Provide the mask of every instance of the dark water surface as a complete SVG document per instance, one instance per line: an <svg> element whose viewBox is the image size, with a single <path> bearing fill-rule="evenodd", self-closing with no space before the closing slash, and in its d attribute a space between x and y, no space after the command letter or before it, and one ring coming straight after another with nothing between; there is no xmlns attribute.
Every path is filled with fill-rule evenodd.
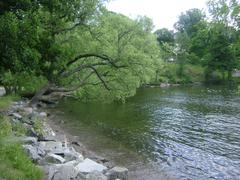
<svg viewBox="0 0 240 180"><path fill-rule="evenodd" d="M155 179L164 173L178 179L240 179L240 99L235 90L230 90L226 87L207 87L197 86L195 87L177 87L165 89L154 88L140 89L135 97L131 98L124 104L115 103L111 104L91 103L83 103L69 100L61 102L55 110L64 112L63 117L67 120L64 126L71 134L78 136L87 147L96 152L108 156L112 160L133 170L136 170L136 179ZM149 173L143 173L147 168Z"/></svg>

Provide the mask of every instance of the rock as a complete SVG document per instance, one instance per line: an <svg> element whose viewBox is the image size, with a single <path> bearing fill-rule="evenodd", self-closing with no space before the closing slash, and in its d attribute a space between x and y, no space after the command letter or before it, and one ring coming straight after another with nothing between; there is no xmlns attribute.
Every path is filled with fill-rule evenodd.
<svg viewBox="0 0 240 180"><path fill-rule="evenodd" d="M61 164L63 165L55 165L49 166L45 166L44 169L46 173L46 175L45 179L48 180L71 180L76 178L77 174L77 173L73 165Z"/></svg>
<svg viewBox="0 0 240 180"><path fill-rule="evenodd" d="M82 155L83 154L81 154L77 152L69 152L64 154L64 158L68 161L77 160L78 162L82 162L84 159Z"/></svg>
<svg viewBox="0 0 240 180"><path fill-rule="evenodd" d="M0 97L4 96L5 94L6 96L6 89L2 86L0 86Z"/></svg>
<svg viewBox="0 0 240 180"><path fill-rule="evenodd" d="M168 83L161 83L160 86L162 88L169 87L171 85Z"/></svg>
<svg viewBox="0 0 240 180"><path fill-rule="evenodd" d="M83 162L80 163L74 168L78 171L76 172L85 173L90 173L95 171L102 172L108 168L90 159L86 158Z"/></svg>
<svg viewBox="0 0 240 180"><path fill-rule="evenodd" d="M89 174L87 174L86 179L87 180L107 180L107 177L103 174L99 172L95 171Z"/></svg>
<svg viewBox="0 0 240 180"><path fill-rule="evenodd" d="M23 145L23 147L28 156L35 162L39 161L41 158L42 160L42 157L40 157L45 155L45 152L41 149L37 147L30 145Z"/></svg>
<svg viewBox="0 0 240 180"><path fill-rule="evenodd" d="M50 153L48 154L44 157L44 158L39 161L40 166L41 165L56 164L63 164L65 161L65 159L60 156L55 154Z"/></svg>
<svg viewBox="0 0 240 180"><path fill-rule="evenodd" d="M21 137L20 140L22 142L25 144L29 144L36 145L37 143L37 138L33 137Z"/></svg>
<svg viewBox="0 0 240 180"><path fill-rule="evenodd" d="M19 120L22 119L22 116L18 113L15 112L11 114L14 118Z"/></svg>
<svg viewBox="0 0 240 180"><path fill-rule="evenodd" d="M25 107L24 109L23 107L24 114L29 115L31 115L33 112L33 108L29 107Z"/></svg>
<svg viewBox="0 0 240 180"><path fill-rule="evenodd" d="M39 147L44 150L48 152L52 152L51 151L60 149L60 151L63 147L62 148L62 143L60 142L47 141L45 142L46 141L43 141L39 142Z"/></svg>
<svg viewBox="0 0 240 180"><path fill-rule="evenodd" d="M47 117L47 113L45 112L41 112L40 114L39 112L39 117L46 118Z"/></svg>
<svg viewBox="0 0 240 180"><path fill-rule="evenodd" d="M113 180L117 179L126 180L128 179L128 169L123 167L115 167L111 169L107 172L106 176L107 175L109 179L109 180Z"/></svg>
<svg viewBox="0 0 240 180"><path fill-rule="evenodd" d="M75 160L79 162L82 162L84 159L82 155L82 154L79 153L74 150L74 149L64 147L60 149L55 149L51 151L51 153L62 156L66 161L71 161Z"/></svg>
<svg viewBox="0 0 240 180"><path fill-rule="evenodd" d="M79 161L75 160L71 161L70 161L63 163L66 165L73 165L74 167L79 164Z"/></svg>

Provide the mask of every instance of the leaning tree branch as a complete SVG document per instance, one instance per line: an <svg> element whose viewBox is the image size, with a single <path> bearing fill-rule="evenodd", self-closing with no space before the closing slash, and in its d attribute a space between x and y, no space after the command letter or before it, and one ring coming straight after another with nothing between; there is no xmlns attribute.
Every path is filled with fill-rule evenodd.
<svg viewBox="0 0 240 180"><path fill-rule="evenodd" d="M92 72L90 73L84 78L81 80L80 78L80 84L74 87L70 88L51 88L50 91L55 92L64 92L62 93L67 92L75 91L87 83L85 82L95 73L93 72Z"/></svg>
<svg viewBox="0 0 240 180"><path fill-rule="evenodd" d="M64 78L66 78L72 75L85 69L89 69L89 68L97 66L101 66L108 65L107 63L101 62L102 63L87 64L80 65L80 66L72 70L73 71L65 72L61 73L61 76Z"/></svg>
<svg viewBox="0 0 240 180"><path fill-rule="evenodd" d="M102 63L95 64L98 65L109 65L115 68L123 68L128 66L122 65L117 65L109 56L102 54L104 55L92 53L87 53L89 54L82 54L77 56L72 60L67 63L65 68L62 69L59 73L59 75L61 75L65 76L66 72L65 73L66 67L68 67L72 65L82 59L94 57L98 59L102 60ZM76 72L81 70L83 68L85 67L79 67L80 69L78 70L76 70ZM89 66L87 65L82 65L85 66ZM93 66L95 66L94 63Z"/></svg>
<svg viewBox="0 0 240 180"><path fill-rule="evenodd" d="M102 83L106 89L110 91L110 89L107 85L107 84L103 79L95 67L91 66L90 68L94 71L97 76Z"/></svg>

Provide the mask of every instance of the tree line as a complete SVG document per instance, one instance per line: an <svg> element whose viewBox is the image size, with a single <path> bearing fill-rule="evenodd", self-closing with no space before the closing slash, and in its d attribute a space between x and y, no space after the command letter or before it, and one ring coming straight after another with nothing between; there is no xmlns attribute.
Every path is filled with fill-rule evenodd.
<svg viewBox="0 0 240 180"><path fill-rule="evenodd" d="M240 41L240 34L239 30L240 26L240 3L236 0L210 0L208 3L208 11L210 15L206 16L206 12L198 9L191 9L181 14L178 20L174 25L175 31L169 30L165 28L157 30L155 33L157 36L160 46L162 59L166 62L172 61L178 64L178 75L183 77L185 66L188 65L199 66L203 68L205 77L208 80L218 73L222 80L232 80L232 73L235 69L239 69Z"/></svg>

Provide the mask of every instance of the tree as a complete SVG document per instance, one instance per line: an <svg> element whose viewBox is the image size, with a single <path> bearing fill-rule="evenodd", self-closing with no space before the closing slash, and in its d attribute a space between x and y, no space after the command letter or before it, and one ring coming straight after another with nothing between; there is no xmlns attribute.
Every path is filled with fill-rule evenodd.
<svg viewBox="0 0 240 180"><path fill-rule="evenodd" d="M99 18L97 25L93 25L90 29L79 29L60 40L66 42L64 49L71 49L72 55L75 59L67 69L69 73L64 75L71 81L73 86L79 87L79 82L77 77L83 77L88 74L90 75L85 81L85 85L76 91L80 96L83 94L91 99L101 98L106 99L117 99L124 100L124 98L134 95L136 88L145 83L149 82L155 75L155 71L158 58L158 48L156 39L151 33L151 24L149 24L149 20L144 17L134 21L122 15L105 11ZM90 52L89 57L78 56L79 53L84 54L87 52ZM98 74L97 76L92 73L92 67L94 67ZM73 39L70 45L65 39ZM98 55L102 55L103 57L97 56ZM83 46L88 48L83 48ZM64 85L69 85L68 83Z"/></svg>
<svg viewBox="0 0 240 180"><path fill-rule="evenodd" d="M238 51L239 47L239 19L240 5L238 1L232 0L225 1L219 0L210 0L208 3L209 11L212 17L213 21L211 25L209 39L209 44L213 46L209 46L209 52L210 56L208 63L213 68L220 70L224 79L225 76L224 72L228 71L228 79L231 79L233 69L237 68L239 63L239 55Z"/></svg>
<svg viewBox="0 0 240 180"><path fill-rule="evenodd" d="M193 36L197 29L196 27L198 23L204 20L205 16L205 15L201 10L197 9L191 9L183 13L179 16L179 20L178 21L174 26L177 31L181 33L182 33L186 32L189 37Z"/></svg>
<svg viewBox="0 0 240 180"><path fill-rule="evenodd" d="M156 33L153 34L156 34L158 42L159 42L159 44L167 43L172 44L174 43L174 32L171 30L166 29L168 28L164 28L160 29L154 32Z"/></svg>
<svg viewBox="0 0 240 180"><path fill-rule="evenodd" d="M118 99L123 99L134 94L137 87L154 77L156 60L158 53L157 41L151 33L153 25L150 19L146 17L140 17L134 21L124 16L108 12L103 8L103 1L97 0L86 1L84 0L75 0L71 1L59 0L50 1L46 0L30 1L26 0L21 2L30 3L30 7L25 9L16 2L7 3L1 4L4 8L1 15L0 30L3 40L0 44L0 50L3 54L1 64L1 70L6 78L1 78L3 84L9 79L12 80L22 74L34 77L43 77L45 84L35 95L32 100L33 105L40 99L46 100L46 96L54 94L61 95L73 95L80 97L89 97L93 95L111 100ZM6 28L10 30L5 32Z"/></svg>

